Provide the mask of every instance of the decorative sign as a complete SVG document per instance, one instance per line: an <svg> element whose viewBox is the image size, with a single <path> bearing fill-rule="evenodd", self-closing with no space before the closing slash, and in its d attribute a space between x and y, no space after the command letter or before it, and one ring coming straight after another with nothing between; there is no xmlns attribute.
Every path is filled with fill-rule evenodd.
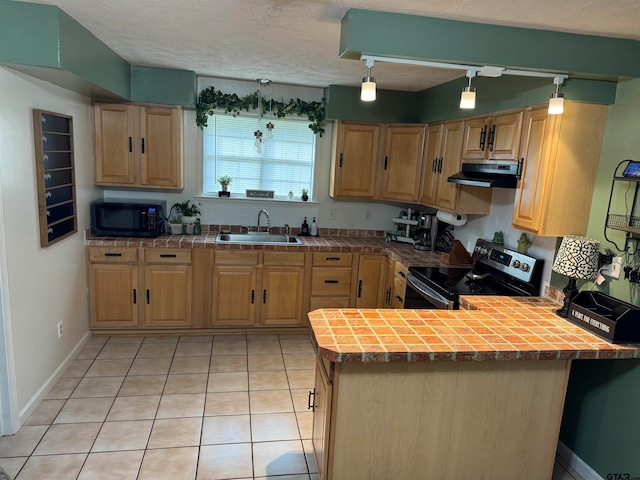
<svg viewBox="0 0 640 480"><path fill-rule="evenodd" d="M246 192L246 197L249 198L267 198L272 199L274 196L274 191L272 190L251 190L247 189Z"/></svg>

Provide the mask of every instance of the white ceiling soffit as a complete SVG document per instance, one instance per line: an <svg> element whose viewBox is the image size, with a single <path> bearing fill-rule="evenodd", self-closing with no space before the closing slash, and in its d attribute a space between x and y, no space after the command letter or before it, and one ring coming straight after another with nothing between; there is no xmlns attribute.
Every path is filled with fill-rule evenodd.
<svg viewBox="0 0 640 480"><path fill-rule="evenodd" d="M640 2L635 0L492 0L481 2L474 0L402 0L391 2L380 0L349 2L341 0L110 0L38 0L38 3L57 5L127 61L133 64L195 71L197 75L250 80L267 77L276 83L323 87L331 84L358 86L366 72L364 62L338 58L341 18L349 8L357 8L445 18L485 23L635 39L640 38ZM376 63L372 73L381 89L417 91L463 76L465 72L404 65Z"/></svg>

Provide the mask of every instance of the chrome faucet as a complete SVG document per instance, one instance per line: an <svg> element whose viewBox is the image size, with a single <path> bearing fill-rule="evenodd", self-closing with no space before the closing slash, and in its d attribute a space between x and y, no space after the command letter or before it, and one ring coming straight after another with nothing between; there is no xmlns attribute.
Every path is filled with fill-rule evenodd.
<svg viewBox="0 0 640 480"><path fill-rule="evenodd" d="M270 218L268 212L264 209L260 210L260 211L258 215L257 226L257 231L260 232L260 220L263 213L266 217L267 221L267 233L271 232L270 231Z"/></svg>

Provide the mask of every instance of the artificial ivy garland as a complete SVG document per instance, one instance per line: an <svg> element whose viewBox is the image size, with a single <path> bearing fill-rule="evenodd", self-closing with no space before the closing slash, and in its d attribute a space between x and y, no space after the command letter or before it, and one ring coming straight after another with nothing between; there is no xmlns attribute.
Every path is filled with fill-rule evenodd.
<svg viewBox="0 0 640 480"><path fill-rule="evenodd" d="M241 111L255 110L259 96L257 91L241 98L236 94L223 94L212 86L202 91L199 95L196 107L196 122L199 127L206 127L209 115L214 114L216 110L223 110L236 116L240 115ZM324 119L325 97L319 102L306 102L299 99L290 99L288 103L281 102L274 100L269 101L261 96L261 110L263 115L269 111L278 118L283 118L288 115L307 116L310 122L309 127L313 132L322 136L324 132Z"/></svg>

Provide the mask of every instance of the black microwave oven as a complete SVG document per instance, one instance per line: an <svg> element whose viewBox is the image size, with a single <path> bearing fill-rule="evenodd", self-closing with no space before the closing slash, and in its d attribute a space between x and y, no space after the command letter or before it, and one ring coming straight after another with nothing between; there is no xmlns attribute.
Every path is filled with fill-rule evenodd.
<svg viewBox="0 0 640 480"><path fill-rule="evenodd" d="M164 215L166 210L166 201L159 201L128 200L124 201L96 201L91 204L91 223L94 236L155 238L162 234L165 229Z"/></svg>

